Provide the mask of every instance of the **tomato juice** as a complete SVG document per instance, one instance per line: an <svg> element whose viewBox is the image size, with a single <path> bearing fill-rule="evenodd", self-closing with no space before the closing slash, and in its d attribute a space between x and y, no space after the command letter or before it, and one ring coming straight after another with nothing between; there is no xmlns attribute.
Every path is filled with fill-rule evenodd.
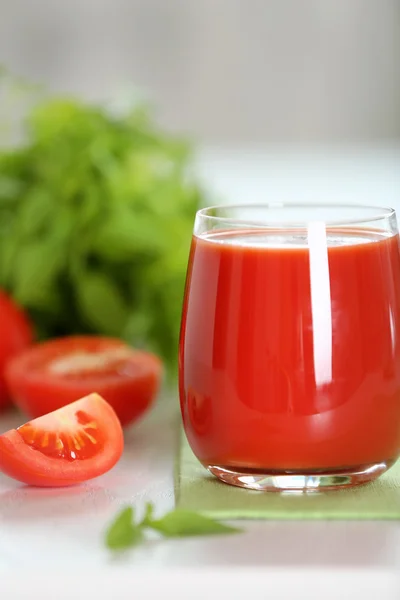
<svg viewBox="0 0 400 600"><path fill-rule="evenodd" d="M400 255L398 235L359 227L334 228L317 225L304 230L255 229L213 230L193 237L186 286L180 341L180 390L182 417L188 440L196 456L205 466L218 465L226 469L297 472L343 469L395 460L400 453Z"/></svg>

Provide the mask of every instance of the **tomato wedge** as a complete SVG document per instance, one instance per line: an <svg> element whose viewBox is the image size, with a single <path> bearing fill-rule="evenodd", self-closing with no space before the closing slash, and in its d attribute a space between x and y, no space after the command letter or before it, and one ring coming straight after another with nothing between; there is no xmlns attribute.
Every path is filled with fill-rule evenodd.
<svg viewBox="0 0 400 600"><path fill-rule="evenodd" d="M93 393L58 410L27 423L0 436L0 470L12 478L29 485L45 487L54 487L67 486L88 480L106 473L115 465L121 456L124 447L122 427L112 407L98 394Z"/></svg>
<svg viewBox="0 0 400 600"><path fill-rule="evenodd" d="M149 408L159 388L162 374L162 363L155 355L135 350L120 340L112 338L96 336L70 336L35 344L11 360L6 367L5 376L15 404L29 416L33 418L46 414L94 391L100 394L115 410L123 427L136 420Z"/></svg>

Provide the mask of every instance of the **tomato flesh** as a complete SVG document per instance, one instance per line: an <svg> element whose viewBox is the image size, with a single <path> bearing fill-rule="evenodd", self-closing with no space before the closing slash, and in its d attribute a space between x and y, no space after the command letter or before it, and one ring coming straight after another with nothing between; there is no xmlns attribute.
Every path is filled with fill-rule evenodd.
<svg viewBox="0 0 400 600"><path fill-rule="evenodd" d="M125 371L123 369L132 370L132 365L128 362L133 353L128 347L115 345L103 350L101 346L95 347L90 347L86 350L70 350L66 349L65 355L60 357L55 358L48 363L47 368L49 374L64 378L71 380L76 379L80 381L98 376L105 378L112 378Z"/></svg>
<svg viewBox="0 0 400 600"><path fill-rule="evenodd" d="M123 450L123 432L116 414L106 401L97 394L92 394L61 409L27 423L16 430L12 430L0 436L0 470L17 480L27 484L39 486L60 486L69 485L88 480L103 474L113 467L119 459Z"/></svg>
<svg viewBox="0 0 400 600"><path fill-rule="evenodd" d="M83 411L77 411L75 415L77 424L68 416L64 416L61 423L65 431L52 431L51 429L39 428L32 422L25 424L17 430L26 444L45 455L55 458L62 458L70 461L87 459L92 457L99 453L104 446L104 437L98 429L96 422L92 419ZM69 425L70 429L66 429Z"/></svg>
<svg viewBox="0 0 400 600"><path fill-rule="evenodd" d="M162 373L162 363L155 355L133 349L118 339L96 336L70 336L36 344L12 360L8 365L6 371L6 378L16 404L31 417L38 417L72 402L77 397L85 396L95 390L114 408L123 426L135 421L150 407L158 391Z"/></svg>

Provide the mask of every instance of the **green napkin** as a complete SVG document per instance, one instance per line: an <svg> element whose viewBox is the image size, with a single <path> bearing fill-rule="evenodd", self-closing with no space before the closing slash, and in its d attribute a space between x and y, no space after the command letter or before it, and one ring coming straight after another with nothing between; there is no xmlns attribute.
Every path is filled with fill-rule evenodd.
<svg viewBox="0 0 400 600"><path fill-rule="evenodd" d="M181 508L199 511L215 518L226 519L298 519L334 519L338 520L365 519L400 519L400 460L388 471L376 481L356 488L296 495L281 493L246 490L222 483L206 471L194 456L186 440L186 436L182 432L179 452L176 464L176 505Z"/></svg>

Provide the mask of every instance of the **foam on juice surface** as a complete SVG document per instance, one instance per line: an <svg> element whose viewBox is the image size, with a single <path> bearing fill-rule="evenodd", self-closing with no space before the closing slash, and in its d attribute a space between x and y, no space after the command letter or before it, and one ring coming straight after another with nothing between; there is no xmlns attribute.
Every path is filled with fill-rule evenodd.
<svg viewBox="0 0 400 600"><path fill-rule="evenodd" d="M309 235L306 229L294 230L278 230L274 229L246 230L215 231L207 232L197 236L201 239L211 242L226 245L245 247L268 248L280 249L281 248L296 248L307 247L309 244ZM378 242L391 236L392 234L382 231L373 231L365 229L351 229L347 230L330 228L321 231L326 236L327 246L330 247L356 245L368 243Z"/></svg>

